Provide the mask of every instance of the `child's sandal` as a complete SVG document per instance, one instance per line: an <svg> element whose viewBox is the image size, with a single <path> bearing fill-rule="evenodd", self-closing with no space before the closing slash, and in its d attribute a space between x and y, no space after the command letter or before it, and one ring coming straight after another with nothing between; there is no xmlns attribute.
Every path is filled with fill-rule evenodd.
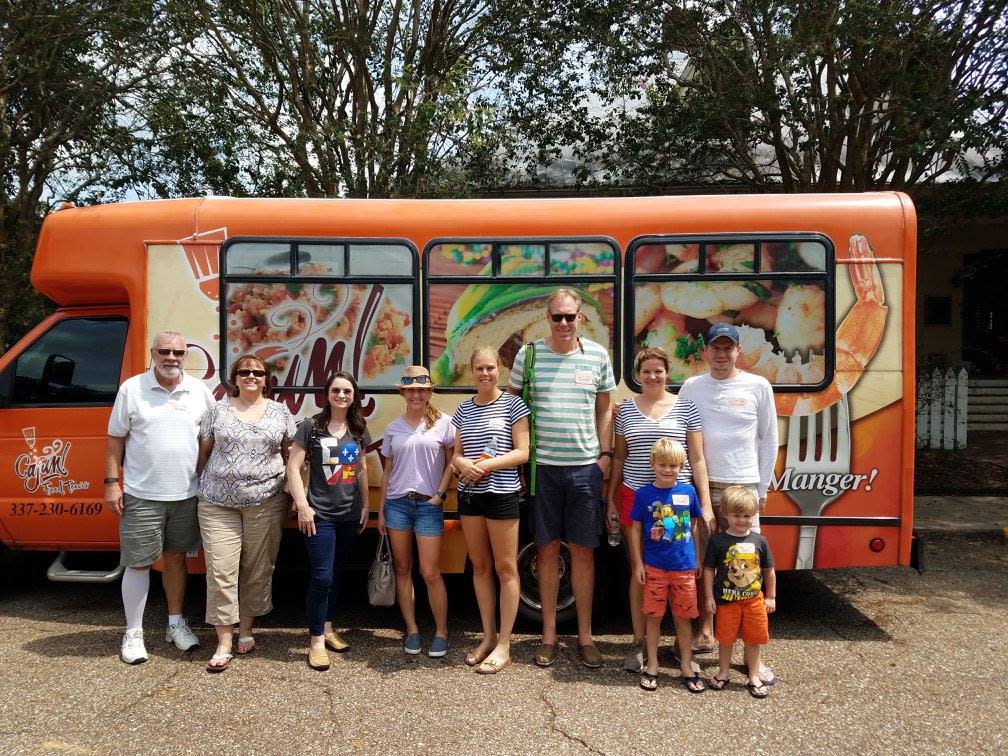
<svg viewBox="0 0 1008 756"><path fill-rule="evenodd" d="M727 685L729 683L729 679L722 679L716 676L716 673L715 676L711 677L708 682L708 686L712 689L716 691L720 691L724 689Z"/></svg>

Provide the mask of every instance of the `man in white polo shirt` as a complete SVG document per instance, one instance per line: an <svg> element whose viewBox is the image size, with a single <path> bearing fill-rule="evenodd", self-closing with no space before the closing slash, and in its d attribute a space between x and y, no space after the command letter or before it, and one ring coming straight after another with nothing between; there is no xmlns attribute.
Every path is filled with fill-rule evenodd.
<svg viewBox="0 0 1008 756"><path fill-rule="evenodd" d="M763 377L736 368L739 351L739 332L733 324L719 323L708 329L705 352L709 373L687 379L677 395L692 401L700 412L703 428L704 455L707 465L710 497L719 530L724 531L728 525L720 509L721 494L728 486L739 485L749 488L758 497L760 514L764 511L778 449L777 417L771 384ZM698 652L716 649L712 615L704 611L694 646ZM764 668L760 674L769 685L776 681L770 671ZM754 517L752 529L759 533L759 514ZM705 532L702 546L705 550L707 537Z"/></svg>
<svg viewBox="0 0 1008 756"><path fill-rule="evenodd" d="M196 513L198 433L201 417L214 404L212 395L202 382L184 373L183 366L187 350L185 339L176 331L164 331L155 338L151 349L151 370L124 381L119 389L108 425L105 488L105 502L121 517L119 526L121 561L123 565L122 592L127 627L121 646L121 660L132 665L147 660L142 623L149 587L149 571L152 564L163 556L163 579L169 616L165 638L185 652L200 644L181 615L187 577L185 556L199 541L199 529Z"/></svg>

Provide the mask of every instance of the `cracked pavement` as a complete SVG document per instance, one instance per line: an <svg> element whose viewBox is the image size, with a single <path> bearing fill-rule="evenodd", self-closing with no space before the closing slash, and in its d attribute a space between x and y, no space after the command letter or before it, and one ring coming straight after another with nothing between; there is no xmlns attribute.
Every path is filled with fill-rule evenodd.
<svg viewBox="0 0 1008 756"><path fill-rule="evenodd" d="M766 658L781 680L766 702L750 698L738 667L727 690L693 695L681 688L668 648L663 646L659 691L647 694L621 666L630 643L620 602L612 601L597 613L596 637L607 664L594 672L579 665L572 635L563 636L554 667L540 670L531 661L538 639L532 626L520 621L513 651L516 663L497 676L479 676L464 664L464 652L477 642L478 614L465 578L449 576L451 647L444 661L402 655L397 610L368 608L361 574L350 573L342 621L352 648L322 674L309 669L302 620L303 576L277 574L274 612L258 624L256 653L235 659L224 674L208 675L203 668L213 649L213 629L201 623L203 592L200 579L190 581L186 612L203 646L187 656L163 640L164 603L155 579L145 619L150 662L129 668L117 659L122 619L118 586L54 584L44 580L44 555L16 554L0 581L0 753L115 753L584 753L617 754L657 751L787 753L1003 752L1008 726L1003 714L1008 668L1008 546L996 539L947 535L929 540L925 574L906 569L858 569L781 575L778 611L771 619L771 645ZM714 655L700 658L705 680L717 669ZM429 623L421 628L425 649L432 633Z"/></svg>

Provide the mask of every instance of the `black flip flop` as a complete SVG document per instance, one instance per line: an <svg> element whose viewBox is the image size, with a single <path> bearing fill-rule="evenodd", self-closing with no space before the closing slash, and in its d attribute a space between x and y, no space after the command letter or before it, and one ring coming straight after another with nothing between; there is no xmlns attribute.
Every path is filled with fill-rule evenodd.
<svg viewBox="0 0 1008 756"><path fill-rule="evenodd" d="M706 687L699 675L695 675L691 677L683 676L680 678L683 686L690 692L695 694L699 694L705 691ZM699 683L700 688L693 687Z"/></svg>
<svg viewBox="0 0 1008 756"><path fill-rule="evenodd" d="M771 694L765 682L755 686L751 681L747 685L748 692L751 696L758 699L764 699L766 698ZM765 692L761 693L756 692L759 688L763 688Z"/></svg>
<svg viewBox="0 0 1008 756"><path fill-rule="evenodd" d="M719 678L715 675L709 679L707 685L712 689L716 691L721 691L728 685L729 681L728 679L723 679Z"/></svg>
<svg viewBox="0 0 1008 756"><path fill-rule="evenodd" d="M650 673L645 670L640 673L640 687L649 692L654 692L658 688L657 678L657 674Z"/></svg>

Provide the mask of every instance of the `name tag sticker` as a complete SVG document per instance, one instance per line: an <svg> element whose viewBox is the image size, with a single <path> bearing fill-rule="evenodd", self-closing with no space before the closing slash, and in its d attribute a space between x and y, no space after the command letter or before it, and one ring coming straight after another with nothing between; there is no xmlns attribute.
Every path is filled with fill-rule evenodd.
<svg viewBox="0 0 1008 756"><path fill-rule="evenodd" d="M488 428L491 430L503 430L505 427L505 420L502 418L492 418L488 420Z"/></svg>
<svg viewBox="0 0 1008 756"><path fill-rule="evenodd" d="M675 430L681 427L681 424L678 420L670 418L663 418L659 423L659 427L664 430Z"/></svg>
<svg viewBox="0 0 1008 756"><path fill-rule="evenodd" d="M593 372L588 370L575 370L574 375L575 384L579 386L593 386L595 383L595 378Z"/></svg>
<svg viewBox="0 0 1008 756"><path fill-rule="evenodd" d="M689 507L689 496L684 494L673 494L671 498L672 498L672 503L674 506Z"/></svg>

